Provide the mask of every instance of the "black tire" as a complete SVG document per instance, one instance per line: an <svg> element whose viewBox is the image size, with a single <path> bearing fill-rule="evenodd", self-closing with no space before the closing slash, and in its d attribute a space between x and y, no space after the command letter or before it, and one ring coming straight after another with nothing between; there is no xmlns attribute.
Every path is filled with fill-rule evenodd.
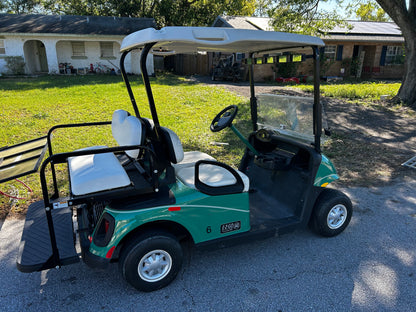
<svg viewBox="0 0 416 312"><path fill-rule="evenodd" d="M340 234L348 225L351 219L353 211L350 199L343 193L334 189L325 189L319 196L315 204L309 224L310 226L316 233L326 237L331 237Z"/></svg>
<svg viewBox="0 0 416 312"><path fill-rule="evenodd" d="M140 291L149 292L163 288L172 282L182 267L183 259L183 251L181 245L175 237L167 233L161 232L149 232L138 237L125 245L121 253L119 264L120 271L123 277L127 282Z"/></svg>

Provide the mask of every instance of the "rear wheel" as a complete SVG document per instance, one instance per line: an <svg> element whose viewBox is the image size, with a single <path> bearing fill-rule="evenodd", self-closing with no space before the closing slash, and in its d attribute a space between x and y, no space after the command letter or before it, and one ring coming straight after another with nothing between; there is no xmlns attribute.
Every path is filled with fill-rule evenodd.
<svg viewBox="0 0 416 312"><path fill-rule="evenodd" d="M325 189L320 195L316 201L310 222L311 228L317 233L323 236L330 237L340 234L348 225L351 219L353 210L352 209L352 204L349 198L343 193L337 190L331 189Z"/></svg>
<svg viewBox="0 0 416 312"><path fill-rule="evenodd" d="M123 249L120 259L119 266L122 276L134 287L139 290L147 292L153 291L164 287L172 282L182 267L183 257L183 251L181 245L175 237L163 232L150 232L137 238L126 245Z"/></svg>

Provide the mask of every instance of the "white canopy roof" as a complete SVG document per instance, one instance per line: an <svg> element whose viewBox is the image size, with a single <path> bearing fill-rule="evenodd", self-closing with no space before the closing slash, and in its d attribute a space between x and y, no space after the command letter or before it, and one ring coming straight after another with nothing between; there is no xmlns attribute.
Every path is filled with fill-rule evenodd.
<svg viewBox="0 0 416 312"><path fill-rule="evenodd" d="M124 38L121 47L121 52L133 49L143 48L146 44L156 42L152 51L164 51L174 53L218 52L263 52L274 51L314 46L324 46L323 41L319 38L310 36L288 33L254 30L210 27L166 27L159 30L151 28L144 29L133 33Z"/></svg>

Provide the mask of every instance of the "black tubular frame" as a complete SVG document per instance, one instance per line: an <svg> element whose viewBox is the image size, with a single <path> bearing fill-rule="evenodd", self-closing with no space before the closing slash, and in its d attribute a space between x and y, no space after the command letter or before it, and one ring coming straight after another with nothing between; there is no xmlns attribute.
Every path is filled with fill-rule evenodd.
<svg viewBox="0 0 416 312"><path fill-rule="evenodd" d="M57 129L68 128L85 127L89 126L110 125L112 121L106 121L104 122L93 122L89 123L67 124L63 124L54 126L49 129L47 136L47 143L48 147L49 155L54 155L52 147L52 136L53 132ZM59 193L57 183L55 169L54 162L51 162L51 167L52 177L53 181L54 193L50 198L55 199L59 197Z"/></svg>
<svg viewBox="0 0 416 312"><path fill-rule="evenodd" d="M152 117L154 124L155 135L157 140L160 141L160 126L152 90L148 73L146 64L147 62L147 57L151 49L156 43L157 42L151 43L145 45L141 53L140 62L140 67L142 76L146 91L149 105Z"/></svg>
<svg viewBox="0 0 416 312"><path fill-rule="evenodd" d="M313 144L317 152L321 154L322 117L322 108L320 102L320 92L319 73L320 69L319 58L319 46L312 46L313 56L314 95L313 114L313 126L314 140ZM145 45L141 51L140 64L140 68L148 99L150 109L155 128L156 139L160 142L160 126L154 99L151 87L148 73L146 65L147 57L152 48L157 42L153 42ZM258 127L257 123L258 117L258 107L254 84L254 51L249 56L251 62L248 67L249 73L250 95L250 105L253 131L257 131ZM132 104L137 116L140 117L136 102L125 70L124 63L126 55L133 50L129 50L124 52L123 53L120 62L120 66L124 82L125 82Z"/></svg>
<svg viewBox="0 0 416 312"><path fill-rule="evenodd" d="M148 55L153 46L157 43L156 42L145 45L143 49L141 49L140 64L140 68L143 81L148 99L149 106L154 124L155 135L157 140L160 141L160 125L158 117L152 90L146 64ZM132 90L125 68L124 64L126 56L133 50L128 50L123 52L120 61L120 65L121 73L127 89L133 108L137 117L141 117L140 116L139 110L134 96Z"/></svg>
<svg viewBox="0 0 416 312"><path fill-rule="evenodd" d="M46 178L46 169L49 164L54 168L54 164L65 163L69 157L83 156L87 155L108 153L110 152L114 153L127 151L128 150L143 149L148 151L152 154L152 158L156 159L156 155L154 155L153 151L147 147L139 145L134 145L130 146L122 146L89 150L76 151L63 153L53 154L46 159L42 164L40 168L40 178L44 204L50 237L51 245L53 254L48 262L53 266L60 267L61 265L54 228L52 215L53 205L52 196L50 199ZM157 178L154 174L151 176L153 187L158 189ZM80 203L75 199L68 200L68 205L71 206ZM56 179L54 170L52 174L55 182ZM71 126L69 125L60 125L63 126ZM112 191L108 191L110 194ZM114 191L115 194L118 191Z"/></svg>
<svg viewBox="0 0 416 312"><path fill-rule="evenodd" d="M153 151L147 147L139 145L110 147L91 150L83 150L68 152L54 154L52 144L52 135L55 130L60 129L92 126L111 125L111 121L104 121L102 122L81 123L75 124L63 124L54 126L49 129L47 136L47 144L49 153L49 157L44 161L40 167L40 179L48 227L52 250L52 254L47 263L48 267L60 267L61 265L54 228L52 215L53 205L53 200L59 198L59 191L56 177L55 164L64 163L71 157L107 153L120 153L129 150L141 149L149 151L151 155L151 177L153 187L158 189L158 180L155 174L153 174L153 163L157 158ZM53 184L53 193L50 197L46 177L46 168L50 165ZM75 199L71 199L68 203L69 206L81 203ZM116 192L118 191L108 191L108 193Z"/></svg>
<svg viewBox="0 0 416 312"><path fill-rule="evenodd" d="M126 72L124 64L125 60L125 58L130 51L126 51L122 53L120 60L120 68L123 80L126 86L133 108L135 112L136 117L140 118L140 115L135 98Z"/></svg>
<svg viewBox="0 0 416 312"><path fill-rule="evenodd" d="M255 95L254 78L254 53L250 54L251 63L248 68L249 72L250 95L250 101L251 115L253 127L253 131L257 131L258 130L257 119L258 115L257 114L257 99Z"/></svg>

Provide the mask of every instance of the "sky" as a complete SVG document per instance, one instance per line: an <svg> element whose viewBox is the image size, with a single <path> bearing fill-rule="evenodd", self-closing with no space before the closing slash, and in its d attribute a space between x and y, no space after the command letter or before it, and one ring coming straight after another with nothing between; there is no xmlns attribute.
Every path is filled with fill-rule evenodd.
<svg viewBox="0 0 416 312"><path fill-rule="evenodd" d="M343 9L339 10L340 6L337 2L336 0L331 0L327 2L322 2L319 4L319 8L322 9L330 11L337 9L337 13L343 17L347 18L349 17L347 13L345 7L350 3L354 1L352 0L344 0L342 7L341 8Z"/></svg>

